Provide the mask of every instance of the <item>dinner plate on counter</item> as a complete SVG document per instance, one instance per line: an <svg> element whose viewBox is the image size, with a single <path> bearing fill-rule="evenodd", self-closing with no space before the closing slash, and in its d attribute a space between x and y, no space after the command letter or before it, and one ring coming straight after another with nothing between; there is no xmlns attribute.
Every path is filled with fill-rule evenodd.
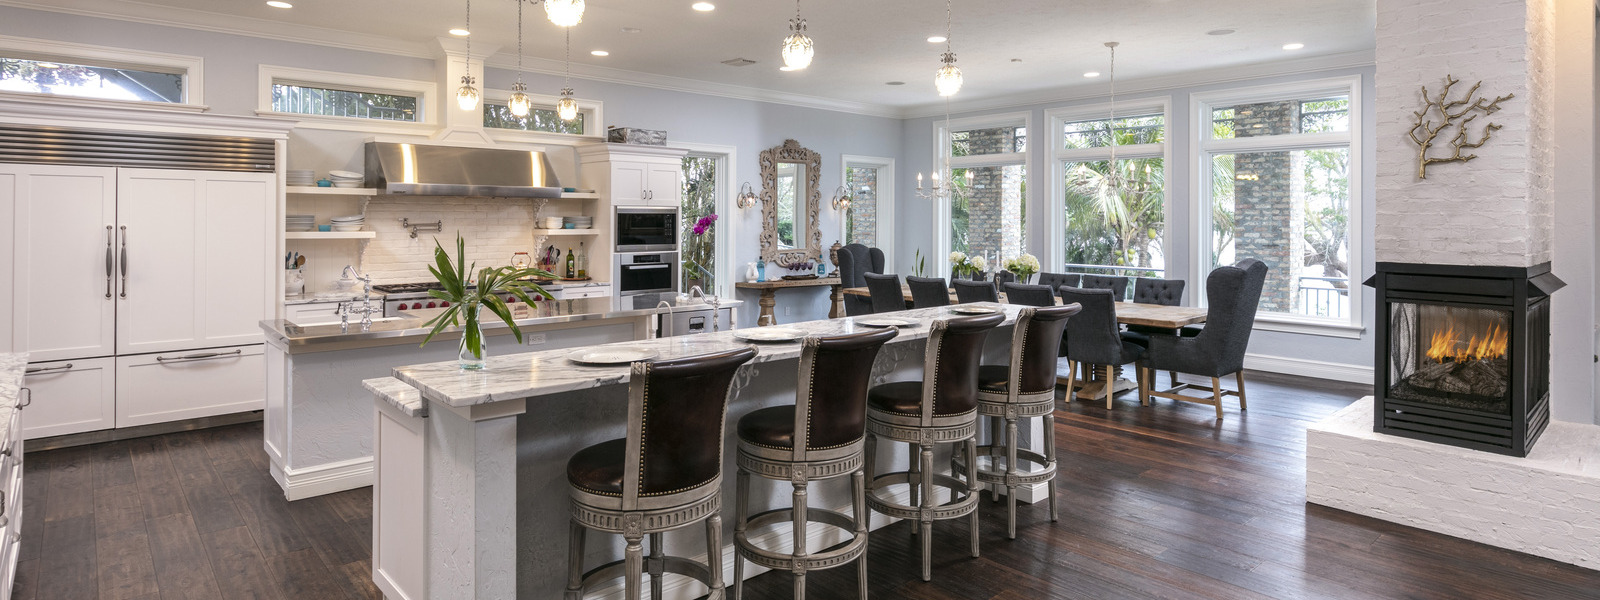
<svg viewBox="0 0 1600 600"><path fill-rule="evenodd" d="M653 359L659 357L659 352L653 350L634 348L606 348L602 347L578 350L567 355L567 358L573 362L588 365L618 365Z"/></svg>
<svg viewBox="0 0 1600 600"><path fill-rule="evenodd" d="M971 315L987 315L1001 313L1000 309L991 307L967 305L957 305L949 308L950 312L958 314Z"/></svg>
<svg viewBox="0 0 1600 600"><path fill-rule="evenodd" d="M758 327L754 328L741 329L733 331L736 339L754 342L780 343L797 341L805 337L806 332L797 329L777 327Z"/></svg>
<svg viewBox="0 0 1600 600"><path fill-rule="evenodd" d="M913 327L919 324L917 320L895 317L867 317L853 320L855 324L871 327L896 328L904 328Z"/></svg>

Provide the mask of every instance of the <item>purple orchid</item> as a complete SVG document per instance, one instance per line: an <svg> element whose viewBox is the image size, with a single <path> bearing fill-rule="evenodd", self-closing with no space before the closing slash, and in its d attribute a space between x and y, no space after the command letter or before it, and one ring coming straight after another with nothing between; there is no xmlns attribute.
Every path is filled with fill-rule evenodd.
<svg viewBox="0 0 1600 600"><path fill-rule="evenodd" d="M692 233L697 236L702 235L714 224L718 217L716 214L712 214L701 217L696 223L692 230Z"/></svg>

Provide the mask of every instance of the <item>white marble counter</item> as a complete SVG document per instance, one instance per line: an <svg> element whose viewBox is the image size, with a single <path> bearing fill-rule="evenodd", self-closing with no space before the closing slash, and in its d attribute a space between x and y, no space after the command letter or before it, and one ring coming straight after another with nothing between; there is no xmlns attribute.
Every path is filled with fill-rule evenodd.
<svg viewBox="0 0 1600 600"><path fill-rule="evenodd" d="M566 358L573 349L491 356L484 371L464 371L453 361L395 368L395 377L419 390L425 400L459 408L502 401L527 398L625 383L630 375L630 366L591 366L575 364ZM611 344L605 346L650 349L660 353L660 360L729 350L751 344L736 338L735 330L714 333ZM900 329L900 335L889 343L895 344L927 339L932 321L963 316L951 312L952 306L895 312L892 316L917 320L918 326ZM873 329L856 323L856 317L804 322L782 326L820 335L837 335ZM758 363L797 358L801 351L800 343L754 344L760 352L753 362ZM985 304L1003 309L1008 325L1024 307L1016 305Z"/></svg>
<svg viewBox="0 0 1600 600"><path fill-rule="evenodd" d="M414 417L427 417L427 408L416 389L392 377L363 380L363 387L377 396L407 416Z"/></svg>

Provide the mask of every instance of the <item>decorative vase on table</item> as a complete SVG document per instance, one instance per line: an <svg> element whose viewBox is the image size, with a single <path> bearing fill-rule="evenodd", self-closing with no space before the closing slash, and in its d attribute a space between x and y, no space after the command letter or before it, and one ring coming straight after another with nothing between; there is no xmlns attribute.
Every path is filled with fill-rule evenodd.
<svg viewBox="0 0 1600 600"><path fill-rule="evenodd" d="M458 233L454 260L436 240L435 261L428 268L442 288L429 292L432 297L443 301L448 308L422 325L431 329L422 342L423 347L436 335L447 327L456 326L461 334L458 355L460 367L464 370L482 370L487 368L486 344L481 325L482 310L486 310L507 325L518 344L522 344L522 335L508 302L512 298L531 306L535 297L548 300L553 297L533 280L537 279L548 280L556 278L553 273L541 269L510 267L490 267L478 269L475 263L469 266L465 257L465 241Z"/></svg>
<svg viewBox="0 0 1600 600"><path fill-rule="evenodd" d="M747 264L747 269L745 275L745 280L749 282L754 282L758 281L759 275L757 271L756 263L752 262Z"/></svg>
<svg viewBox="0 0 1600 600"><path fill-rule="evenodd" d="M464 370L483 370L487 365L487 343L482 331L479 315L481 307L479 304L472 304L463 308L464 318L464 323L461 329L461 336L458 357L460 367Z"/></svg>

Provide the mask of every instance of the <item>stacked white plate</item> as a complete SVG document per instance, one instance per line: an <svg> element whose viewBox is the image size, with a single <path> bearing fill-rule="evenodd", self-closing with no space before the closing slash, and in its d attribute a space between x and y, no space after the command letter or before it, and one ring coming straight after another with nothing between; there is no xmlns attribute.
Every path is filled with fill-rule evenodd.
<svg viewBox="0 0 1600 600"><path fill-rule="evenodd" d="M576 229L590 229L593 225L593 217L587 216L570 216L565 218L565 223L572 223Z"/></svg>
<svg viewBox="0 0 1600 600"><path fill-rule="evenodd" d="M315 228L315 215L287 215L285 221L285 230L292 232L300 232L313 231Z"/></svg>
<svg viewBox="0 0 1600 600"><path fill-rule="evenodd" d="M364 181L364 174L348 171L333 170L329 172L329 177L332 182L333 187L346 188L356 188L361 187Z"/></svg>
<svg viewBox="0 0 1600 600"><path fill-rule="evenodd" d="M558 217L546 217L542 219L542 229L561 229L564 227L565 217Z"/></svg>
<svg viewBox="0 0 1600 600"><path fill-rule="evenodd" d="M315 186L315 172L309 169L295 170L291 169L286 172L286 185L291 186Z"/></svg>
<svg viewBox="0 0 1600 600"><path fill-rule="evenodd" d="M364 226L365 215L353 215L351 216L336 217L331 219L331 230L337 232L344 232L361 231Z"/></svg>

